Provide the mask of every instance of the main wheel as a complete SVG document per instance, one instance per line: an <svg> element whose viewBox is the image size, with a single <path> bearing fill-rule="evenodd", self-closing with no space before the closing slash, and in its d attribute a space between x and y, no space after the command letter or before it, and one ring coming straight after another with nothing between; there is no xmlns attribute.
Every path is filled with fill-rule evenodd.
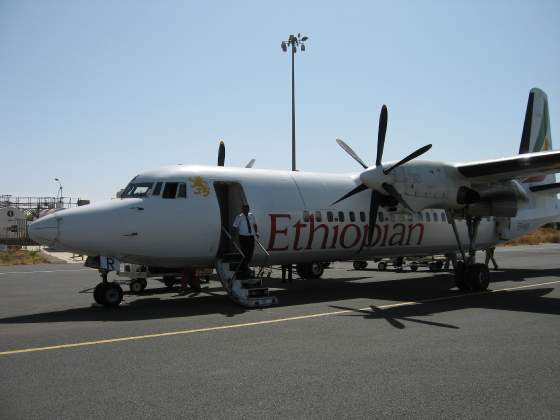
<svg viewBox="0 0 560 420"><path fill-rule="evenodd" d="M366 268L368 264L367 261L354 261L353 264L353 268L357 270L362 270Z"/></svg>
<svg viewBox="0 0 560 420"><path fill-rule="evenodd" d="M134 279L129 285L130 291L135 294L141 293L145 288L147 284L144 279Z"/></svg>
<svg viewBox="0 0 560 420"><path fill-rule="evenodd" d="M114 307L118 306L121 302L123 298L123 291L121 287L116 283L108 283L102 288L102 292L100 294L101 300L101 304L108 307Z"/></svg>
<svg viewBox="0 0 560 420"><path fill-rule="evenodd" d="M410 270L414 272L417 271L418 267L419 266L415 263L411 263L413 264L410 264Z"/></svg>
<svg viewBox="0 0 560 420"><path fill-rule="evenodd" d="M462 261L456 263L454 275L455 284L459 290L464 291L468 291L470 288L467 281L467 271L465 265Z"/></svg>
<svg viewBox="0 0 560 420"><path fill-rule="evenodd" d="M97 284L95 288L93 293L94 299L95 302L102 305L103 304L102 297L103 292L104 294L105 283L101 282L102 283Z"/></svg>
<svg viewBox="0 0 560 420"><path fill-rule="evenodd" d="M309 278L313 279L317 279L321 277L323 275L324 269L322 264L317 262L314 262L309 265Z"/></svg>
<svg viewBox="0 0 560 420"><path fill-rule="evenodd" d="M488 267L484 264L478 263L472 265L468 267L466 280L471 291L483 291L487 290L489 283L489 272Z"/></svg>
<svg viewBox="0 0 560 420"><path fill-rule="evenodd" d="M385 271L387 267L387 263L383 261L382 261L378 263L378 270L381 271Z"/></svg>

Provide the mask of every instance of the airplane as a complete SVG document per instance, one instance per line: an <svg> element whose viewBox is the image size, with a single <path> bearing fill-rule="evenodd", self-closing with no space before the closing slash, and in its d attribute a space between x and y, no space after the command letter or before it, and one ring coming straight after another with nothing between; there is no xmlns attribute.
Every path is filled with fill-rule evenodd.
<svg viewBox="0 0 560 420"><path fill-rule="evenodd" d="M230 234L231 223L243 204L249 204L256 218L260 233L251 263L253 267L294 264L309 276L321 276L311 268L325 261L363 260L385 257L444 254L461 255L454 269L455 285L461 290L482 291L488 288L490 274L486 264L476 262L476 252L493 247L560 218L560 203L557 197L560 187L554 175L560 168L560 152L552 149L547 95L541 89L532 88L529 96L518 155L499 159L462 163L453 163L416 159L432 147L428 144L396 162L382 162L388 116L386 105L381 109L375 165L368 165L344 141L337 139L338 144L364 168L362 172L347 174L337 174L257 169L224 166L225 148L221 143L217 166L174 165L144 172L133 178L118 199L62 210L34 221L29 227L29 236L39 243L89 256L86 265L100 270L102 280L94 289L94 301L107 307L118 306L124 297L120 284L108 281L107 274L120 262L171 269L215 268L219 279L232 299L246 307L264 307L278 302L256 279L239 279L236 270L243 255Z"/></svg>

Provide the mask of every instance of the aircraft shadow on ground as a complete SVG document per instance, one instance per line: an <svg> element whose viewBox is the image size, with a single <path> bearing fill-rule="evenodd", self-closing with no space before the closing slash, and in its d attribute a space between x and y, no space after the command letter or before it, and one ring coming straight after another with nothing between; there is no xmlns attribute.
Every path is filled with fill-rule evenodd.
<svg viewBox="0 0 560 420"><path fill-rule="evenodd" d="M220 287L209 287L198 293L178 294L178 289L150 288L138 296L125 296L125 304L117 308L87 307L40 313L0 319L0 324L14 324L89 321L127 321L197 316L220 313L226 317L233 317L251 310L242 307L229 300ZM452 274L446 273L408 276L395 272L396 280L368 281L370 277L348 277L331 279L297 280L288 285L275 278L269 280L266 284L272 288L279 288L272 293L279 298L279 307L285 307L317 303L343 301L354 299L374 299L390 301L419 301L456 296L464 293L454 288ZM364 312L342 306L330 306L358 312L351 314L372 318L384 318L397 328L403 328L401 320L410 321L410 317L425 316L470 307L560 315L560 299L545 297L553 288L539 288L513 291L495 294L482 294L461 298L386 309L373 308ZM558 276L559 269L510 269L494 273L490 288L497 289L496 284L503 281L524 281L535 278ZM454 326L419 320L413 321L441 327L455 328Z"/></svg>

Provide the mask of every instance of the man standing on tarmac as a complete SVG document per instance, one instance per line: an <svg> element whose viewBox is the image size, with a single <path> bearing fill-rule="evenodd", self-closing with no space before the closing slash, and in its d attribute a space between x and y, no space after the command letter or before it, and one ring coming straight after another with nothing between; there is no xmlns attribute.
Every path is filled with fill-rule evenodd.
<svg viewBox="0 0 560 420"><path fill-rule="evenodd" d="M255 243L255 237L259 238L258 230L255 218L253 214L249 212L249 206L245 203L242 207L242 213L237 216L236 217L233 223L234 233L238 234L240 247L245 257L241 263L238 271L244 276L249 276L249 263L253 254Z"/></svg>

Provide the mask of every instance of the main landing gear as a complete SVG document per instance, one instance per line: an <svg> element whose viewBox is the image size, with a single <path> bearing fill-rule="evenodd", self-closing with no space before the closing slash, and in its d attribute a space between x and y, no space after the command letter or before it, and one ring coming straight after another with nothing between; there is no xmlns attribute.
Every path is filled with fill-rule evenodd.
<svg viewBox="0 0 560 420"><path fill-rule="evenodd" d="M475 246L478 229L481 220L479 217L467 216L465 218L467 226L469 240L468 255L465 253L460 240L454 218L451 214L447 214L449 222L452 226L459 250L463 260L455 263L455 283L459 290L466 291L485 291L488 287L490 278L488 266L486 264L476 263L476 253Z"/></svg>
<svg viewBox="0 0 560 420"><path fill-rule="evenodd" d="M102 282L97 285L94 290L94 298L95 302L101 305L108 307L114 307L118 306L121 302L123 298L123 291L120 285L114 282L108 282L107 278L108 272L105 270L100 270L102 279Z"/></svg>

